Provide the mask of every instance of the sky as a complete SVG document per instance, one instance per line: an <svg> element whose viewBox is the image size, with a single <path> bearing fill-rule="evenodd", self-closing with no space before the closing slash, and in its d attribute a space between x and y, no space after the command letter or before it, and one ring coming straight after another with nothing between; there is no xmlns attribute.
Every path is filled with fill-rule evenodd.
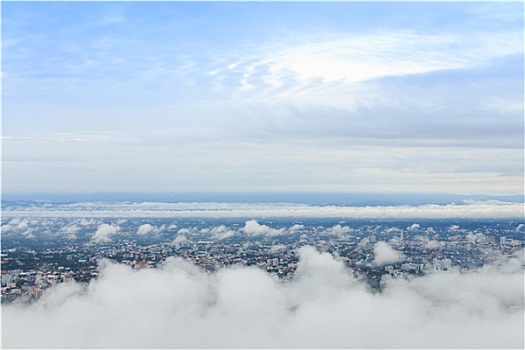
<svg viewBox="0 0 525 350"><path fill-rule="evenodd" d="M66 2L40 3L2 2L3 109L2 114L2 193L217 192L314 192L447 193L507 195L523 194L524 142L524 31L523 3L403 3L157 2Z"/></svg>

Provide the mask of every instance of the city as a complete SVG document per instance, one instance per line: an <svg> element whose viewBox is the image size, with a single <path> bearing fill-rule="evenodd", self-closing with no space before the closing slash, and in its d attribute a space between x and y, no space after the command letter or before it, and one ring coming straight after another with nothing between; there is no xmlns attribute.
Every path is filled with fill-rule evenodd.
<svg viewBox="0 0 525 350"><path fill-rule="evenodd" d="M54 218L4 218L2 222L1 279L2 304L14 301L31 302L37 300L50 288L58 284L75 282L85 286L99 274L99 265L105 258L125 265L133 269L159 268L168 257L179 257L192 262L210 274L225 267L242 265L259 268L284 280L293 280L298 260L297 251L303 246L313 246L318 252L327 252L342 262L356 277L365 281L371 290L380 292L388 278L411 278L435 272L455 269L465 272L523 252L525 224L512 220L420 220L416 223L408 220L349 220L304 218L300 219L282 218L258 220L241 218L215 219L196 219L186 218L168 219L136 218L118 219ZM112 235L96 236L105 230Z"/></svg>

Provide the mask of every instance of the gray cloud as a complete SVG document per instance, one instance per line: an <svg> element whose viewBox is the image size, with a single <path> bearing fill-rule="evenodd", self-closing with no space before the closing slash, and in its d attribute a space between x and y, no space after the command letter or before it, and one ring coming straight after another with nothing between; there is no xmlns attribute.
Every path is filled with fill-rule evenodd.
<svg viewBox="0 0 525 350"><path fill-rule="evenodd" d="M293 348L523 348L523 255L500 262L500 266L487 266L474 273L451 271L435 273L420 278L389 280L383 292L375 295L339 261L325 253L319 253L309 246L301 250L296 279L285 283L259 269L244 267L224 268L211 275L178 258L169 258L161 269L133 270L126 266L106 261L102 263L100 276L85 289L75 284L61 284L47 291L42 299L32 304L15 304L3 306L3 346L7 348Z"/></svg>

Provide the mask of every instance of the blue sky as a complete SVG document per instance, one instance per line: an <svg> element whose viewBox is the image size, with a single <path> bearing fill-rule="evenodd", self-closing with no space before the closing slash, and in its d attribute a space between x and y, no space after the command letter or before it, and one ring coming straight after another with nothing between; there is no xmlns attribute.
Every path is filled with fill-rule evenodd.
<svg viewBox="0 0 525 350"><path fill-rule="evenodd" d="M3 102L3 193L72 192L302 192L317 191L340 192L450 193L506 195L523 193L523 3L276 3L84 2L29 3L3 2L2 7Z"/></svg>

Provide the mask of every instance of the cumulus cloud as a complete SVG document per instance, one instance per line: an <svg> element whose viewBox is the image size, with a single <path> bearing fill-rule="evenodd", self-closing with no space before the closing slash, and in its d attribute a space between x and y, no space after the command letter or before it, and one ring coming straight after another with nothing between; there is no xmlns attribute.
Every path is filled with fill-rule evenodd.
<svg viewBox="0 0 525 350"><path fill-rule="evenodd" d="M342 226L339 224L336 225L332 227L327 230L327 233L335 235L342 235L350 232L351 231L350 227L346 226Z"/></svg>
<svg viewBox="0 0 525 350"><path fill-rule="evenodd" d="M104 224L102 224L98 226L97 230L92 238L93 242L98 243L106 243L111 241L111 236L120 232L120 226L116 225Z"/></svg>
<svg viewBox="0 0 525 350"><path fill-rule="evenodd" d="M395 263L401 261L403 258L403 254L400 252L392 248L392 246L385 242L381 241L374 244L374 251L375 257L372 263L378 265L383 265Z"/></svg>
<svg viewBox="0 0 525 350"><path fill-rule="evenodd" d="M137 234L140 235L156 234L162 231L165 227L164 225L160 227L157 227L153 225L149 224L142 224L137 230Z"/></svg>
<svg viewBox="0 0 525 350"><path fill-rule="evenodd" d="M407 227L407 230L412 231L419 230L420 228L420 224L416 223L412 224L411 226Z"/></svg>
<svg viewBox="0 0 525 350"><path fill-rule="evenodd" d="M287 248L287 246L283 244L275 244L277 245L272 245L269 250L270 253L275 253L284 252Z"/></svg>
<svg viewBox="0 0 525 350"><path fill-rule="evenodd" d="M235 267L219 269L217 273L207 274L194 265L179 258L170 258L158 269L134 270L124 265L106 261L101 264L100 275L86 287L63 283L46 291L43 297L35 303L3 305L3 346L7 348L393 348L523 348L523 255L503 262L501 266L487 267L473 273L447 272L411 279L390 279L381 293L371 293L363 282L353 277L352 271L327 253L319 253L310 246L300 249L296 279L282 283L274 276L254 267ZM32 336L26 336L29 328Z"/></svg>
<svg viewBox="0 0 525 350"><path fill-rule="evenodd" d="M436 240L430 240L425 246L425 248L431 250L435 250L443 248L445 245L444 243Z"/></svg>
<svg viewBox="0 0 525 350"><path fill-rule="evenodd" d="M14 232L18 232L18 233L26 238L35 238L35 230L32 226L38 225L38 223L33 220L31 221L27 218L13 218L7 223L1 226L2 233Z"/></svg>
<svg viewBox="0 0 525 350"><path fill-rule="evenodd" d="M252 220L245 221L245 225L243 229L242 227L242 231L251 236L264 235L266 235L273 236L282 234L286 231L283 229L274 229L266 225L263 225L259 224L257 220Z"/></svg>
<svg viewBox="0 0 525 350"><path fill-rule="evenodd" d="M28 229L30 224L29 220L26 218L17 217L12 219L6 224L2 225L2 232L17 231L24 231Z"/></svg>
<svg viewBox="0 0 525 350"><path fill-rule="evenodd" d="M27 229L21 232L21 235L27 238L35 238L34 229L30 228Z"/></svg>
<svg viewBox="0 0 525 350"><path fill-rule="evenodd" d="M183 235L191 233L191 230L187 228L182 228L178 230L177 234L179 235Z"/></svg>
<svg viewBox="0 0 525 350"><path fill-rule="evenodd" d="M202 233L209 234L214 238L220 240L228 238L234 236L237 232L228 228L224 225L220 225L215 227L202 229L199 231Z"/></svg>
<svg viewBox="0 0 525 350"><path fill-rule="evenodd" d="M189 242L190 242L187 237L181 234L182 235L177 235L174 240L173 240L171 244L177 247L180 247L185 244Z"/></svg>
<svg viewBox="0 0 525 350"><path fill-rule="evenodd" d="M389 234L392 233L396 233L401 232L403 231L399 228L395 227L391 227L387 229L386 228L385 233Z"/></svg>
<svg viewBox="0 0 525 350"><path fill-rule="evenodd" d="M305 226L301 224L295 224L291 226L288 230L290 232L294 232L302 230L304 230Z"/></svg>
<svg viewBox="0 0 525 350"><path fill-rule="evenodd" d="M98 223L97 220L93 219L94 218L89 219L85 218L83 218L79 221L79 225L83 226L87 226L96 225Z"/></svg>
<svg viewBox="0 0 525 350"><path fill-rule="evenodd" d="M484 241L485 236L481 233L475 233L469 232L466 237L469 243L483 243Z"/></svg>
<svg viewBox="0 0 525 350"><path fill-rule="evenodd" d="M67 238L71 239L75 239L76 238L76 234L83 228L80 226L75 222L74 222L62 227L60 230L60 232L64 234Z"/></svg>

